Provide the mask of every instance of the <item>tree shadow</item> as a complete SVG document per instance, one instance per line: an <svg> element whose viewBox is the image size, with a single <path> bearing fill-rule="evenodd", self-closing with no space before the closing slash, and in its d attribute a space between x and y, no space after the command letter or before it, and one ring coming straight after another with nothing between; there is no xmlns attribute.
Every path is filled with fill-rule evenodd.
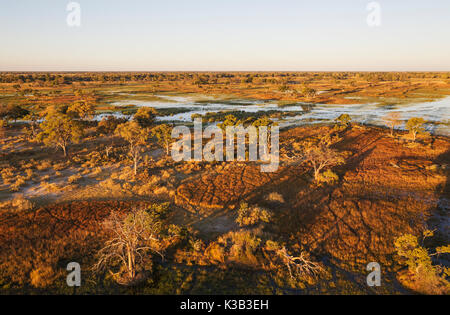
<svg viewBox="0 0 450 315"><path fill-rule="evenodd" d="M435 230L435 236L433 239L436 245L448 245L450 241L450 172L449 168L450 162L450 150L448 150L437 157L434 161L435 165L439 165L443 173L446 177L445 183L435 191L438 199L437 206L431 209L432 215L426 222L429 227L433 230ZM445 165L445 169L441 167Z"/></svg>

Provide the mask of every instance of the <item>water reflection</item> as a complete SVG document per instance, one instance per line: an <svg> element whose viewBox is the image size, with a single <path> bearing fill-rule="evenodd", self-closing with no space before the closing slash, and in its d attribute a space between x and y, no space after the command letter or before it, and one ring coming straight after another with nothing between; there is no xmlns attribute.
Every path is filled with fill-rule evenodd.
<svg viewBox="0 0 450 315"><path fill-rule="evenodd" d="M408 104L392 104L380 106L378 103L343 105L310 104L300 103L281 106L275 101L245 100L238 99L234 100L218 100L214 98L206 98L199 101L192 97L157 95L166 100L165 102L157 101L132 101L137 106L147 106L159 109L170 108L185 109L185 111L169 116L158 117L159 121L192 122L192 114L205 114L209 112L232 111L240 111L254 113L264 111L288 112L293 114L280 120L280 126L287 126L317 123L327 121L331 121L342 114L349 114L353 120L360 123L384 126L383 117L392 112L399 112L404 122L413 117L422 117L430 122L427 127L432 133L450 136L450 97L445 98L437 101ZM118 106L131 104L129 101L111 104ZM96 119L102 119L101 115ZM119 113L114 115L121 116Z"/></svg>

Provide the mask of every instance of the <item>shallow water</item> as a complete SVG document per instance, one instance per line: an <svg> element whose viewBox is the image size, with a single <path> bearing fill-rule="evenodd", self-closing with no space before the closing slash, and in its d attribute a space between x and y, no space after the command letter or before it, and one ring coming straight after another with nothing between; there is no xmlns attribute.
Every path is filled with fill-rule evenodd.
<svg viewBox="0 0 450 315"><path fill-rule="evenodd" d="M137 106L147 106L157 108L170 108L189 109L188 112L181 113L170 116L158 117L160 121L188 122L192 121L191 116L194 114L204 114L208 112L229 111L241 111L250 112L269 111L273 110L285 112L293 112L299 114L294 116L285 118L280 121L280 127L296 125L310 124L333 120L342 114L349 114L352 118L352 120L360 123L384 126L383 117L392 112L397 112L401 114L401 120L406 121L412 117L422 117L428 121L427 129L435 134L438 134L450 136L450 97L445 98L438 101L396 105L380 105L375 103L369 104L345 105L310 104L302 104L280 107L277 102L271 101L250 100L246 99L224 100L206 96L200 100L198 97L158 95L156 96L165 100L163 101L122 101L113 103L112 105L126 105L131 103Z"/></svg>

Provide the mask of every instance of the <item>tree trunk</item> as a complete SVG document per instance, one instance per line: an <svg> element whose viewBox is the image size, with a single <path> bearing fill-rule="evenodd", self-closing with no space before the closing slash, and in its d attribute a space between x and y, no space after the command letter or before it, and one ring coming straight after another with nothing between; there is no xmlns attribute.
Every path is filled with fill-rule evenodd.
<svg viewBox="0 0 450 315"><path fill-rule="evenodd" d="M316 181L319 179L320 169L315 169L314 172L314 177Z"/></svg>
<svg viewBox="0 0 450 315"><path fill-rule="evenodd" d="M128 257L128 271L130 279L134 279L135 275L133 254L129 245L127 245Z"/></svg>

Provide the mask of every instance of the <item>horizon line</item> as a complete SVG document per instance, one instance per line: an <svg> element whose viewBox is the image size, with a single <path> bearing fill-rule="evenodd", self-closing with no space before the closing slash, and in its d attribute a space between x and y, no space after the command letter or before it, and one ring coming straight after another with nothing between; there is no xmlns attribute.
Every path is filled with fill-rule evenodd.
<svg viewBox="0 0 450 315"><path fill-rule="evenodd" d="M402 73L428 73L426 72L443 73L450 72L450 70L4 70L0 69L0 73L165 73L163 72L170 73L178 72L179 73L188 72L221 73L231 72L240 73L267 73L280 72L297 73L301 72L308 73L323 73L342 72L359 73L363 72L368 73L374 73L378 72L387 73L393 72Z"/></svg>

